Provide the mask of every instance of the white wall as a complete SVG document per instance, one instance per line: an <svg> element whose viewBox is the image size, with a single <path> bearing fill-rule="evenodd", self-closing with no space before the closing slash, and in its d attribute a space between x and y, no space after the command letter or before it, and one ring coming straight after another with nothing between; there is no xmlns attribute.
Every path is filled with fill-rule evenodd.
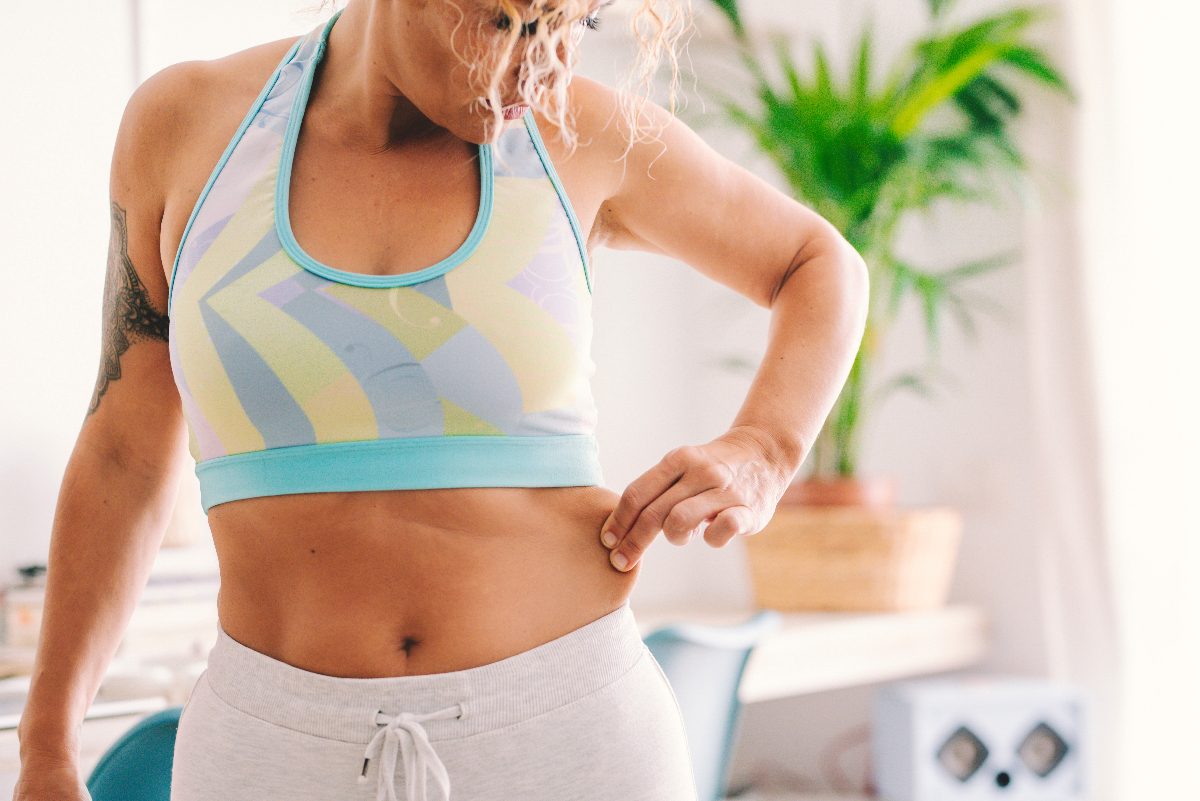
<svg viewBox="0 0 1200 801"><path fill-rule="evenodd" d="M54 13L42 4L23 3L6 6L0 82L0 152L4 152L0 183L0 261L4 291L0 327L5 366L4 391L0 393L0 573L7 582L14 564L45 560L50 522L64 466L90 401L100 358L100 311L109 232L108 177L116 129L133 81L131 26L125 3L76 3L68 13Z"/></svg>
<svg viewBox="0 0 1200 801"><path fill-rule="evenodd" d="M130 0L116 4L72 4L71 12L51 17L36 3L12 8L7 45L0 56L7 79L0 83L0 102L14 124L2 126L0 143L6 154L0 255L7 292L0 332L8 348L9 380L21 388L0 398L0 573L8 581L17 565L45 561L58 486L93 392L100 357L101 301L109 232L108 185L112 151L122 112L133 89L148 76L174 62L220 56L261 42L296 35L320 22L299 0L258 0L250 4L228 0L186 4L169 0ZM187 473L181 491L189 515L200 518L195 476Z"/></svg>

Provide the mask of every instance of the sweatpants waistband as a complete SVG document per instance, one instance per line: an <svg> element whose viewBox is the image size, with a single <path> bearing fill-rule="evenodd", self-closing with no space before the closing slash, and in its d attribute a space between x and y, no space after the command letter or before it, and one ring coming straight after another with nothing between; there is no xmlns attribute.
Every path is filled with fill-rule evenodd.
<svg viewBox="0 0 1200 801"><path fill-rule="evenodd" d="M209 654L204 679L220 699L247 714L292 730L347 742L368 742L377 730L375 715L422 714L461 704L461 717L428 719L423 724L431 741L471 736L525 720L597 691L630 671L647 652L628 600L617 609L565 635L515 655L477 667L443 673L369 678L345 678L307 671L257 651L233 639L218 623L217 641Z"/></svg>

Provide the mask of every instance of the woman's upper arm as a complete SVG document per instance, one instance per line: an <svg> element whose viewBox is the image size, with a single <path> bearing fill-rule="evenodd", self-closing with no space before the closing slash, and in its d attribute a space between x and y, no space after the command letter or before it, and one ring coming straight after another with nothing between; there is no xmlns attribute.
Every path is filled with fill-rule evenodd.
<svg viewBox="0 0 1200 801"><path fill-rule="evenodd" d="M656 252L676 258L764 307L770 307L779 283L804 250L818 238L839 241L842 235L824 218L737 163L717 152L693 130L658 104L646 102L644 127L662 141L648 137L631 148L621 181L601 207L600 216L608 247ZM618 141L627 135L622 121Z"/></svg>
<svg viewBox="0 0 1200 801"><path fill-rule="evenodd" d="M160 71L141 84L127 102L116 138L110 171L109 214L110 231L101 304L101 343L98 369L80 440L129 467L156 472L176 457L186 438L181 403L171 370L168 347L167 281L160 253L160 230L173 153L178 152L179 137L185 122L179 113L196 79L196 62L183 62Z"/></svg>

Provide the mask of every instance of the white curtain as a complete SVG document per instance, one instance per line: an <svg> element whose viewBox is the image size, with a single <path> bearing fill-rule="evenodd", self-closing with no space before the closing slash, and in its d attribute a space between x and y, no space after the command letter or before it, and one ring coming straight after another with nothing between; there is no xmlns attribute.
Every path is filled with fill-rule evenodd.
<svg viewBox="0 0 1200 801"><path fill-rule="evenodd" d="M1056 670L1084 681L1102 696L1096 726L1099 785L1090 799L1199 798L1200 776L1194 762L1200 751L1200 526L1196 521L1196 452L1200 452L1198 346L1200 342L1200 261L1193 238L1200 230L1197 91L1200 57L1196 31L1200 17L1191 5L1163 0L1064 0L1075 64L1074 78L1081 97L1071 134L1078 214L1068 228L1076 243L1074 259L1046 247L1042 286L1031 283L1032 309L1044 338L1035 372L1042 390L1038 424L1047 462L1046 489L1060 514L1046 548L1049 581L1062 590L1055 611L1062 646ZM1115 664L1110 665L1108 631L1116 631Z"/></svg>

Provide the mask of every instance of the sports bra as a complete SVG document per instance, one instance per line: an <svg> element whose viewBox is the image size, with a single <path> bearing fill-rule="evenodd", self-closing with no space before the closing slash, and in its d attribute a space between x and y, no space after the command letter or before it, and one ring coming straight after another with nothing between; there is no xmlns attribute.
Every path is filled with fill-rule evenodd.
<svg viewBox="0 0 1200 801"><path fill-rule="evenodd" d="M592 272L578 221L530 112L505 124L496 144L476 144L481 188L477 217L468 237L451 255L423 269L396 275L368 275L325 265L306 254L293 235L287 210L292 162L314 74L340 10L295 43L267 81L217 163L191 212L172 269L168 298L170 366L179 391L206 516L213 505L259 496L317 492L488 486L579 486L604 484L594 430L598 417L591 392Z"/></svg>

